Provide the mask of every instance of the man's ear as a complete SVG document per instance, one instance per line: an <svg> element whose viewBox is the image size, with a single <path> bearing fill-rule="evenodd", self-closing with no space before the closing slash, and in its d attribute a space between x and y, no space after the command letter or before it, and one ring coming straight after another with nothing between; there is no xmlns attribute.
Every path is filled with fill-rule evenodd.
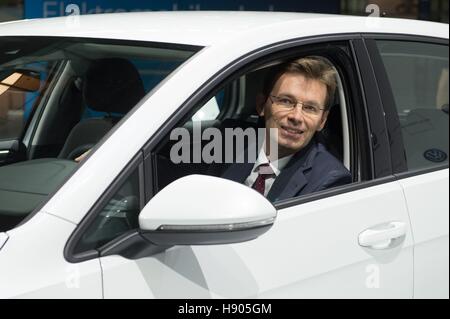
<svg viewBox="0 0 450 319"><path fill-rule="evenodd" d="M318 131L321 131L324 127L326 123L328 115L329 115L329 111L325 111L322 116L320 125Z"/></svg>
<svg viewBox="0 0 450 319"><path fill-rule="evenodd" d="M256 97L256 110L258 115L260 116L264 116L264 108L266 100L265 96L261 93L258 93Z"/></svg>

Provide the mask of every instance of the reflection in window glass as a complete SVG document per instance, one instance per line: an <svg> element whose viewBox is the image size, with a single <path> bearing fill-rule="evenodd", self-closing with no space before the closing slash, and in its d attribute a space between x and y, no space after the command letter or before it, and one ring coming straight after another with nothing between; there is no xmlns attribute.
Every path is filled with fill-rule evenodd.
<svg viewBox="0 0 450 319"><path fill-rule="evenodd" d="M84 234L77 247L76 252L79 253L87 250L96 249L107 243L113 239L133 229L138 228L138 216L140 211L139 196L139 176L137 168L129 177L113 197L108 202L95 219Z"/></svg>
<svg viewBox="0 0 450 319"><path fill-rule="evenodd" d="M45 91L45 84L49 75L54 70L55 62L50 63L46 62L36 62L34 63L14 66L14 68L5 68L2 72L0 69L0 140L19 138L35 104L38 99Z"/></svg>
<svg viewBox="0 0 450 319"><path fill-rule="evenodd" d="M400 120L404 142L405 152L409 170L425 168L448 163L449 123L448 113L449 95L448 78L449 74L448 57L448 46L435 44L400 41L379 41L378 45L388 76L393 93Z"/></svg>

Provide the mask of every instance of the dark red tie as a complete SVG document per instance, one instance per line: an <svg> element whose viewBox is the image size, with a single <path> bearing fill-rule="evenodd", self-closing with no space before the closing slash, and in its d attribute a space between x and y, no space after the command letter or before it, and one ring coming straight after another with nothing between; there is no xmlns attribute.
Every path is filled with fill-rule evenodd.
<svg viewBox="0 0 450 319"><path fill-rule="evenodd" d="M264 196L265 190L265 182L267 178L271 177L274 173L269 164L265 163L267 164L262 164L258 166L258 174L259 174L252 187L254 189L260 193Z"/></svg>

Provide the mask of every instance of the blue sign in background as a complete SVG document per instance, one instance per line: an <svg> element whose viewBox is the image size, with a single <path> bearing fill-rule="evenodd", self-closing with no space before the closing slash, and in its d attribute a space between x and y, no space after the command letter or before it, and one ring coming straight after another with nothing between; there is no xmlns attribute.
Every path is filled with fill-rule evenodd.
<svg viewBox="0 0 450 319"><path fill-rule="evenodd" d="M230 0L222 1L200 0L172 0L168 1L158 0L151 1L133 0L68 0L64 1L38 0L25 0L25 18L29 19L32 18L53 17L66 15L65 8L70 4L75 4L79 6L81 14L105 13L139 11L180 10L235 10L258 11L274 11L307 12L336 13L340 13L340 0L324 0L315 2L304 0L281 1L277 0Z"/></svg>

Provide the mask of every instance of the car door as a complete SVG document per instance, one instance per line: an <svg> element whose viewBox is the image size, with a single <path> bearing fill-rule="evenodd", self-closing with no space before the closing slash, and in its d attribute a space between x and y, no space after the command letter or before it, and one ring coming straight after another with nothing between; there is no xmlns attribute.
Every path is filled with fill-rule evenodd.
<svg viewBox="0 0 450 319"><path fill-rule="evenodd" d="M349 116L347 120L353 136L345 141L352 150L352 170L355 179L352 184L310 195L274 203L279 215L274 225L267 233L252 241L225 245L193 246L177 246L155 253L151 256L134 259L116 255L103 254L101 260L105 298L135 297L150 298L209 298L213 297L238 298L340 298L411 298L413 294L413 242L408 212L401 185L392 175L389 146L381 103L373 75L368 67L370 61L359 35L355 35L351 40L345 37L327 39L328 50L332 47L331 40L342 41L347 49L347 61L338 66L346 69L344 79L349 81L346 86ZM154 180L165 173L154 166L154 154L157 141L151 140L145 152L145 167L141 183L148 189L159 183ZM178 112L198 112L202 104L198 102L214 95L211 85L205 84L202 98L194 97ZM169 124L175 126L181 115L175 113ZM166 129L164 134L153 138L161 140L168 138ZM297 49L308 49L308 46L298 45ZM229 74L222 73L219 78L226 78ZM322 52L312 50L309 54ZM178 194L173 194L174 202Z"/></svg>
<svg viewBox="0 0 450 319"><path fill-rule="evenodd" d="M367 41L377 72L377 76L384 99L383 103L395 119L388 128L392 136L398 135L397 142L391 144L392 154L399 154L392 159L392 163L400 163L395 172L404 191L411 220L414 240L414 298L449 298L449 187L448 156L449 152L448 85L448 39L404 37L369 37Z"/></svg>
<svg viewBox="0 0 450 319"><path fill-rule="evenodd" d="M311 202L278 209L278 217L276 223L268 233L250 242L215 246L178 246L157 255L136 260L128 260L120 256L109 256L101 258L105 298L319 298L412 298L412 242L409 228L406 234L407 239L398 246L382 250L361 247L358 243L358 234L372 227L392 221L399 221L407 224L407 213L402 196L402 191L397 181L316 200Z"/></svg>

